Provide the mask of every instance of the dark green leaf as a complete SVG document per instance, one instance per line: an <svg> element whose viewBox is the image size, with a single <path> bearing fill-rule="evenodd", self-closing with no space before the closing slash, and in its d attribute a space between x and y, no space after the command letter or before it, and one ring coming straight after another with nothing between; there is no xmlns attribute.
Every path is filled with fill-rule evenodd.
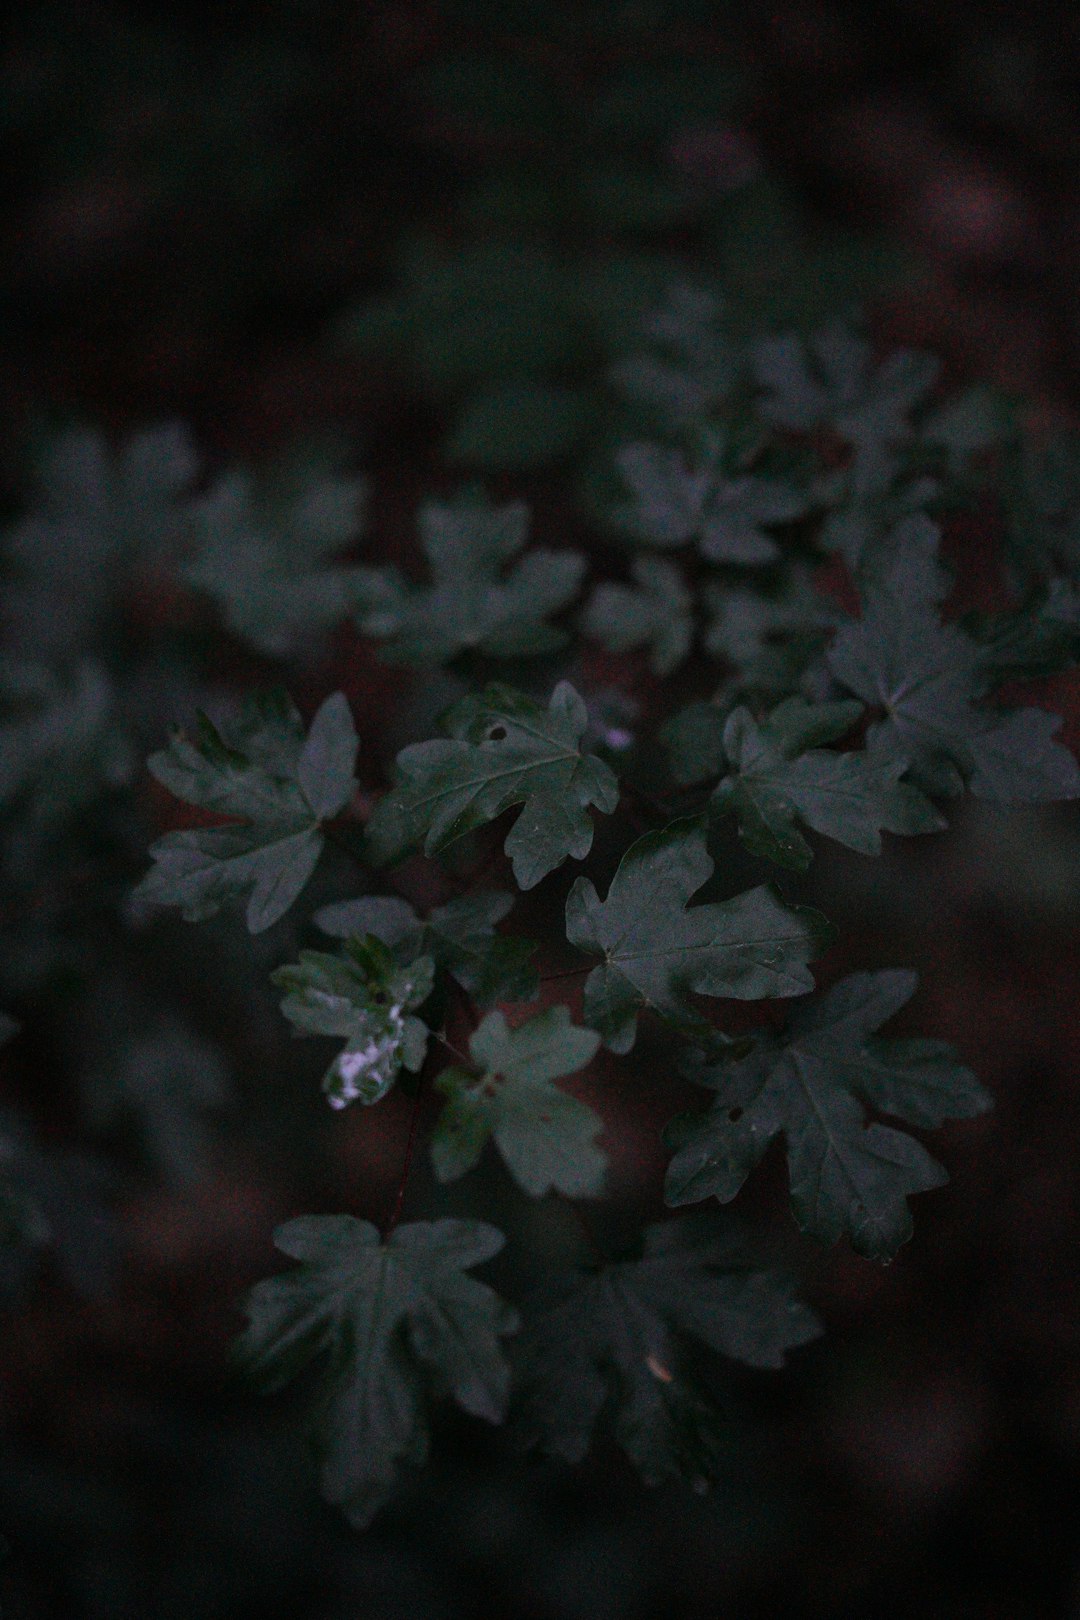
<svg viewBox="0 0 1080 1620"><path fill-rule="evenodd" d="M601 1043L597 1033L573 1026L568 1008L554 1005L512 1030L499 1010L489 1013L469 1041L476 1074L454 1067L438 1075L437 1088L447 1099L432 1139L432 1161L440 1181L456 1180L476 1164L490 1136L514 1178L530 1196L539 1197L553 1189L572 1197L595 1196L602 1191L606 1158L593 1141L604 1123L590 1107L550 1083L556 1078L576 1072L590 1062Z"/></svg>
<svg viewBox="0 0 1080 1620"><path fill-rule="evenodd" d="M843 626L829 651L829 664L836 678L865 702L885 709L885 717L871 725L866 743L870 756L902 766L926 792L955 794L966 780L974 795L999 802L1021 802L1070 798L1080 794L1080 770L1071 754L1053 739L1060 720L1040 710L997 711L974 704L981 688L980 650L956 623L942 623L938 606L949 588L936 556L937 536L932 524L909 535L907 542L864 586L862 620Z"/></svg>
<svg viewBox="0 0 1080 1620"><path fill-rule="evenodd" d="M912 1232L907 1196L941 1185L946 1174L914 1138L890 1127L866 1123L860 1100L920 1127L980 1113L990 1106L987 1095L945 1042L921 1039L881 1040L875 1032L909 1000L918 982L913 972L887 971L853 974L795 1013L785 1034L759 1030L750 1056L713 1065L700 1054L689 1060L688 1074L717 1093L712 1110L704 1116L685 1116L669 1127L668 1140L677 1150L668 1169L666 1192L669 1204L685 1204L715 1195L723 1204L733 1199L776 1135L786 1136L793 1211L800 1228L829 1243L846 1231L857 1253L888 1261Z"/></svg>
<svg viewBox="0 0 1080 1620"><path fill-rule="evenodd" d="M672 1476L703 1488L714 1472L714 1440L722 1422L715 1402L700 1392L685 1374L685 1339L696 1340L728 1358L759 1368L781 1367L787 1351L818 1336L820 1328L812 1313L796 1300L788 1283L774 1273L751 1269L735 1243L710 1227L692 1219L648 1227L643 1258L606 1265L596 1272L571 1274L540 1297L527 1317L521 1340L523 1396L521 1434L549 1455L580 1463L605 1417L612 1425L614 1436L650 1485Z"/></svg>
<svg viewBox="0 0 1080 1620"><path fill-rule="evenodd" d="M246 1303L249 1325L234 1347L234 1360L264 1391L277 1390L316 1360L322 1369L313 1422L320 1451L323 1494L358 1527L366 1526L397 1489L407 1469L423 1463L429 1450L429 1397L447 1393L467 1412L496 1424L504 1418L510 1374L498 1340L517 1329L517 1314L489 1288L468 1275L469 1269L493 1257L505 1243L502 1233L482 1222L450 1219L401 1225L384 1242L371 1224L346 1216L304 1216L277 1228L274 1243L300 1265L255 1286Z"/></svg>
<svg viewBox="0 0 1080 1620"><path fill-rule="evenodd" d="M498 684L457 704L445 721L452 738L415 744L398 754L394 785L377 806L367 830L373 858L379 863L396 860L420 842L429 856L516 804L524 807L504 843L520 888L529 889L570 856L581 860L592 846L590 805L610 814L618 802L618 787L612 771L598 758L579 751L588 720L585 705L568 682L560 682L546 711L534 700Z"/></svg>
<svg viewBox="0 0 1080 1620"><path fill-rule="evenodd" d="M366 572L335 560L354 543L362 529L366 482L309 466L298 470L287 469L275 479L259 485L240 471L221 478L206 496L192 506L190 516L199 547L197 558L184 569L186 579L214 599L230 628L262 652L286 657L309 645L312 639L348 617L356 589Z"/></svg>
<svg viewBox="0 0 1080 1620"><path fill-rule="evenodd" d="M708 416L716 406L725 404L739 383L743 366L742 355L725 327L721 302L707 289L681 280L668 287L663 303L642 324L642 334L650 346L628 355L612 368L612 382L630 399L653 410L664 424L679 426Z"/></svg>
<svg viewBox="0 0 1080 1620"><path fill-rule="evenodd" d="M383 656L391 662L433 665L445 662L464 651L475 650L496 658L545 654L563 645L566 634L545 622L576 596L586 562L578 553L536 548L514 562L526 544L529 518L523 502L495 508L475 496L450 504L428 504L420 513L421 540L431 568L432 585L412 586L394 570L369 570L357 588L359 629L383 643Z"/></svg>
<svg viewBox="0 0 1080 1620"><path fill-rule="evenodd" d="M785 524L804 515L809 506L805 495L786 482L743 472L728 472L720 463L720 447L689 459L683 451L643 441L625 445L616 453L616 465L633 498L612 513L615 524L642 542L666 549L696 541L703 555L712 561L755 565L774 561L779 555L778 543L768 531L770 525Z"/></svg>
<svg viewBox="0 0 1080 1620"><path fill-rule="evenodd" d="M848 703L813 705L792 697L776 708L761 726L745 708L735 709L726 722L722 741L730 770L716 789L711 802L714 810L735 814L744 843L756 854L802 871L810 864L811 850L797 829L798 822L863 854L880 854L882 829L909 835L940 830L946 823L916 787L898 780L905 769L901 760L883 761L857 751L837 752L812 746L844 735L861 713L861 705Z"/></svg>
<svg viewBox="0 0 1080 1620"><path fill-rule="evenodd" d="M612 652L622 652L650 647L650 663L656 674L667 675L688 657L693 637L693 599L678 568L663 558L639 556L630 564L634 585L606 583L595 587L582 619L582 630Z"/></svg>
<svg viewBox="0 0 1080 1620"><path fill-rule="evenodd" d="M299 714L285 694L276 693L249 700L226 738L202 715L195 740L176 733L168 751L152 755L148 768L178 798L204 809L244 819L245 825L170 832L150 847L155 864L138 889L139 897L163 905L179 905L186 920L202 920L248 892L247 923L253 933L269 927L285 913L310 878L324 845L319 822L343 810L356 786L351 773L357 744L351 716L341 693L328 698L316 715L306 740Z"/></svg>
<svg viewBox="0 0 1080 1620"><path fill-rule="evenodd" d="M935 387L941 363L931 355L900 349L875 366L870 345L849 327L837 322L816 332L807 341L789 334L759 340L752 348L753 375L764 396L759 407L764 417L787 429L807 433L827 427L852 443L871 441L896 441L912 431L911 415Z"/></svg>
<svg viewBox="0 0 1080 1620"><path fill-rule="evenodd" d="M603 903L590 880L578 878L566 902L567 937L577 948L603 956L603 965L593 970L585 984L585 1017L614 1052L627 1052L634 1043L638 1010L649 1007L677 1025L698 1032L708 1028L690 998L692 993L740 999L798 995L814 984L805 964L819 952L829 935L824 919L808 908L788 908L770 888L762 886L725 901L688 908L689 900L714 872L700 823L683 820L639 839L624 855Z"/></svg>

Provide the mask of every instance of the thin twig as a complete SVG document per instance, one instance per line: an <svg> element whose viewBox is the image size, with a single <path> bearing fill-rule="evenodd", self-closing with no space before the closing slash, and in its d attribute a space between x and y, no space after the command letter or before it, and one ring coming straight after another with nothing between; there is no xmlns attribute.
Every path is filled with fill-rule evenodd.
<svg viewBox="0 0 1080 1620"><path fill-rule="evenodd" d="M567 970L545 975L541 975L538 982L542 984L562 979L584 975L592 971L591 965L587 965L576 969Z"/></svg>

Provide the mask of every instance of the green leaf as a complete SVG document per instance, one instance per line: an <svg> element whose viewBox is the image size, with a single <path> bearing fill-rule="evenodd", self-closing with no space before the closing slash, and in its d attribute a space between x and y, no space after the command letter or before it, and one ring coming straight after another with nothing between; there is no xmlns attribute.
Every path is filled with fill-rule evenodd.
<svg viewBox="0 0 1080 1620"><path fill-rule="evenodd" d="M396 897L367 897L326 906L314 915L316 924L326 933L340 938L373 934L394 950L398 963L406 964L424 953L431 956L437 968L448 971L481 1007L500 1001L531 1001L538 991L537 971L530 960L536 949L536 941L498 933L495 926L513 909L513 895L499 891L481 891L459 897L433 910L423 922L407 902Z"/></svg>
<svg viewBox="0 0 1080 1620"><path fill-rule="evenodd" d="M998 711L975 705L982 679L980 649L956 623L943 623L937 607L949 588L936 556L937 534L932 524L919 529L864 586L862 619L843 626L827 656L834 677L866 703L884 708L886 717L872 724L867 737L868 754L907 770L922 789L935 794L957 793L965 781L975 796L1003 803L1065 799L1080 795L1080 769L1071 754L1053 739L1061 720L1041 710Z"/></svg>
<svg viewBox="0 0 1080 1620"><path fill-rule="evenodd" d="M275 1245L300 1265L254 1286L245 1305L250 1324L234 1346L234 1362L264 1391L278 1390L315 1361L322 1368L314 1411L314 1430L321 1453L321 1484L324 1495L358 1527L366 1526L398 1488L407 1469L424 1463L429 1448L429 1397L448 1393L465 1412L496 1424L504 1418L510 1374L499 1340L517 1329L517 1314L488 1287L467 1274L471 1268L493 1257L503 1247L504 1235L484 1222L450 1219L401 1225L383 1242L371 1224L346 1215L301 1217L276 1229Z"/></svg>
<svg viewBox="0 0 1080 1620"><path fill-rule="evenodd" d="M332 1108L340 1109L358 1098L364 1104L376 1103L389 1092L402 1068L415 1072L421 1067L427 1049L428 1027L413 1011L427 1000L433 988L434 966L431 956L420 956L400 968L381 940L374 936L349 940L343 955L302 950L299 962L278 968L270 979L286 992L281 1010L301 1034L344 1037L345 1045L327 1069L321 1084Z"/></svg>
<svg viewBox="0 0 1080 1620"><path fill-rule="evenodd" d="M580 743L587 726L586 706L570 684L562 681L555 689L546 712L536 701L502 685L491 685L482 694L461 700L445 719L452 738L410 745L397 756L394 785L376 807L366 832L375 863L395 861L419 843L429 857L516 804L524 805L504 844L520 888L531 888L569 856L584 859L592 845L592 824L587 812L590 805L609 815L618 802L618 786L611 769L596 756L580 753Z"/></svg>
<svg viewBox="0 0 1080 1620"><path fill-rule="evenodd" d="M136 891L140 898L162 905L179 905L186 920L203 920L248 892L247 923L252 933L267 929L286 912L310 878L324 845L320 822L343 810L352 794L356 736L348 706L340 692L327 699L314 718L306 740L298 712L284 693L250 698L225 737L201 714L194 741L177 732L167 751L152 755L148 766L155 777L179 799L213 812L241 818L245 825L178 831L157 840L150 851L155 863Z"/></svg>
<svg viewBox="0 0 1080 1620"><path fill-rule="evenodd" d="M171 561L183 533L184 501L198 473L198 461L187 430L175 423L135 434L114 451L98 431L75 428L48 443L35 469L35 487L28 514L6 535L2 549L14 577L5 583L3 614L10 644L36 660L54 655L65 658L99 641L116 612L121 593L140 565L160 566Z"/></svg>
<svg viewBox="0 0 1080 1620"><path fill-rule="evenodd" d="M945 824L930 802L913 785L900 781L904 762L877 760L857 751L835 752L812 746L815 741L831 741L848 731L862 711L858 703L809 704L797 697L786 700L760 726L746 708L735 709L724 724L723 746L730 769L713 794L710 806L718 812L735 814L743 841L753 853L801 871L809 866L812 851L797 829L800 823L861 853L879 855L882 829L909 835L940 830Z"/></svg>
<svg viewBox="0 0 1080 1620"><path fill-rule="evenodd" d="M857 1253L888 1261L912 1232L907 1196L942 1185L946 1174L915 1139L895 1129L865 1122L862 1101L921 1128L975 1115L991 1106L988 1097L946 1042L922 1039L881 1040L875 1032L911 998L918 980L912 972L887 970L850 975L794 1014L785 1033L758 1030L750 1056L713 1065L699 1053L688 1061L687 1074L716 1093L714 1105L706 1116L684 1116L669 1127L666 1140L677 1149L667 1172L667 1202L679 1205L714 1196L723 1204L733 1199L776 1135L785 1134L793 1209L799 1228L830 1244L847 1232Z"/></svg>
<svg viewBox="0 0 1080 1620"><path fill-rule="evenodd" d="M601 1043L597 1033L573 1026L568 1008L554 1005L512 1030L499 1010L489 1013L469 1041L476 1074L452 1067L437 1076L436 1087L447 1099L432 1139L432 1161L440 1182L456 1179L475 1166L490 1136L514 1178L531 1197L540 1197L552 1189L571 1197L595 1196L602 1192L606 1158L593 1142L604 1123L590 1107L551 1084L555 1078L576 1072L590 1062Z"/></svg>
<svg viewBox="0 0 1080 1620"><path fill-rule="evenodd" d="M469 649L494 657L519 657L548 653L564 645L566 634L545 622L576 596L586 562L579 553L535 548L514 562L526 544L529 518L524 502L494 508L474 494L451 504L428 503L420 512L421 541L431 569L432 584L414 587L393 570L368 570L357 590L359 608L357 621L362 632L382 642L383 658L395 663L438 665Z"/></svg>
<svg viewBox="0 0 1080 1620"><path fill-rule="evenodd" d="M701 1034L709 1028L690 1000L691 993L740 999L798 995L814 984L805 964L820 951L829 936L828 924L812 909L787 907L769 887L762 886L725 901L688 908L689 899L711 877L714 868L700 823L686 820L638 839L624 855L603 903L590 880L579 877L566 899L567 938L579 949L604 956L604 962L589 975L584 989L584 1016L613 1052L628 1052L634 1043L638 1010L648 1007L682 1028Z"/></svg>
<svg viewBox="0 0 1080 1620"><path fill-rule="evenodd" d="M729 693L760 692L777 696L797 691L803 671L823 650L828 632L842 615L814 589L808 568L791 567L771 589L755 590L713 582L707 583L703 597L713 620L704 638L704 651L729 665L732 672L724 688Z"/></svg>
<svg viewBox="0 0 1080 1620"><path fill-rule="evenodd" d="M96 660L82 660L67 680L41 665L0 658L0 807L18 809L25 826L35 826L46 836L94 800L128 783L134 763L129 742L118 723L116 691L106 672Z"/></svg>
<svg viewBox="0 0 1080 1620"><path fill-rule="evenodd" d="M366 571L335 560L354 543L362 529L367 482L308 465L280 470L274 477L257 482L240 470L221 478L208 494L190 507L190 519L199 548L197 557L182 570L187 581L213 598L230 628L260 651L284 658L308 646L311 639L347 618Z"/></svg>
<svg viewBox="0 0 1080 1620"><path fill-rule="evenodd" d="M765 419L789 430L808 433L827 428L854 444L877 440L891 443L914 432L911 416L933 389L940 371L940 362L930 354L898 349L877 366L869 344L847 325L836 322L817 331L806 341L790 333L766 338L754 343L751 353L753 375L764 396L757 407Z"/></svg>
<svg viewBox="0 0 1080 1620"><path fill-rule="evenodd" d="M639 556L630 565L634 586L609 582L595 587L582 618L583 633L599 641L610 652L621 652L650 647L650 665L659 676L672 673L689 655L693 636L693 599L678 568L663 558Z"/></svg>
<svg viewBox="0 0 1080 1620"><path fill-rule="evenodd" d="M676 712L660 729L660 739L669 750L672 776L677 783L686 786L699 784L722 774L726 759L723 740L727 712L715 703L698 701Z"/></svg>
<svg viewBox="0 0 1080 1620"><path fill-rule="evenodd" d="M527 1316L521 1339L523 1399L520 1426L522 1437L548 1455L576 1464L584 1458L601 1423L610 1423L615 1439L651 1485L673 1476L703 1488L715 1474L721 1414L715 1401L698 1390L686 1374L686 1339L695 1340L726 1357L757 1368L780 1368L788 1351L817 1337L821 1330L811 1311L796 1300L789 1284L775 1273L750 1268L736 1243L709 1224L691 1219L648 1226L641 1257L566 1276L540 1296Z"/></svg>
<svg viewBox="0 0 1080 1620"><path fill-rule="evenodd" d="M231 1101L234 1096L228 1066L219 1050L205 1041L179 1020L166 1015L126 1039L112 1040L82 1082L84 1116L91 1131L113 1134L130 1125L155 1170L166 1180L180 1186L195 1184L212 1163L213 1139L208 1118Z"/></svg>
<svg viewBox="0 0 1080 1620"><path fill-rule="evenodd" d="M655 547L673 548L696 540L703 555L712 561L753 565L773 562L779 555L779 547L767 526L788 523L807 513L808 497L785 481L744 473L728 473L719 463L719 450L689 459L683 451L648 442L625 444L615 455L616 466L630 492L631 501L617 507L612 515L616 524L637 539Z"/></svg>
<svg viewBox="0 0 1080 1620"><path fill-rule="evenodd" d="M723 307L718 298L706 288L680 280L667 288L663 302L642 323L642 334L649 345L624 357L611 369L611 381L627 398L652 410L664 425L678 427L708 416L731 397L739 383L743 367L742 354L725 327Z"/></svg>

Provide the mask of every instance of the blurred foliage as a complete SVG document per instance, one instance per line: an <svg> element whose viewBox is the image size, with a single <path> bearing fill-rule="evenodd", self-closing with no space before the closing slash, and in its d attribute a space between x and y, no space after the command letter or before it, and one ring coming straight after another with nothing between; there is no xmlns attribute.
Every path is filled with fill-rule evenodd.
<svg viewBox="0 0 1080 1620"><path fill-rule="evenodd" d="M1080 147L1059 20L991 25L967 5L875 22L797 4L768 24L725 4L455 0L362 7L37 6L17 20L0 71L13 197L0 276L6 297L0 632L0 1275L6 1325L0 1602L11 1614L115 1617L648 1616L653 1613L1059 1615L1075 1610L1076 1318L1074 931L1080 851L1070 807L1076 766L1027 684L1047 676L1074 748L1080 455L1073 425L1000 385L967 387L962 344L938 360L926 234L887 235L873 206L858 225L822 179L837 117L882 83L931 82L939 122L1058 177ZM684 1106L733 1187L749 1173L748 1132L785 1133L801 1225L856 1228L846 1191L806 1192L819 1167L789 1091L801 1064L864 1148L863 1104L840 1036L739 1022L694 1077L717 1094L706 1114L649 1011L631 1057L587 1069L589 993L561 921L570 876L537 879L590 847L600 891L579 900L598 936L618 899L633 835L713 805L700 887L641 878L635 916L716 913L785 848L841 934L821 974L917 963L927 1010L1000 1100L993 1142L973 1124L943 1139L956 1180L884 1284L841 1250L822 1264L792 1226L775 1151L745 1193L757 1233L748 1249L681 1218L654 1226L665 1120ZM408 1289L383 1343L408 1422L389 1450L432 1463L360 1538L319 1504L298 1423L320 1388L256 1405L225 1372L248 1288L266 1347L322 1251L271 1281L270 1231L307 1209L366 1233L392 1222L424 1040L408 1019L459 1048L424 1109L400 1237L491 1221L511 1239L483 1276L528 1311L515 1365L549 1392L514 1432L582 1470L535 1459L423 1393L417 1369L491 1417ZM922 1040L923 1004L875 1048L915 1127L981 1107L982 1093L942 1042ZM520 723L548 734L547 697L565 676L560 740L594 775L533 759L463 810L453 780ZM340 1416L361 1305L323 1290L306 1349L329 1346ZM592 1001L612 1045L670 990L662 975ZM346 1043L326 1074L332 1101L348 1101L363 1058L384 1103L327 1117L324 1040L291 1041L289 1022ZM792 699L815 715L874 704L869 732L789 735ZM940 819L920 793L947 794L952 832L863 858L885 830ZM1072 333L1064 226L1045 283L1067 361ZM378 842L442 855L396 867L393 894L363 894ZM592 1217L515 1192L594 1188L605 1157L609 1201ZM339 1455L332 1493L364 1517L382 1492ZM772 1264L795 1272L832 1337L765 1375L816 1329ZM654 1478L710 1479L711 1496L640 1493L621 1452ZM555 1097L572 1126L558 1153L522 1130ZM464 1008L540 999L532 1024L492 1011L474 1031ZM938 1168L908 1136L905 1191L932 1184ZM720 1280L732 1303L721 1325L694 1307ZM361 952L309 950L310 923ZM903 1198L889 1181L889 1232L906 1235ZM198 732L141 762L199 712ZM487 1092L498 1043L510 1089ZM191 931L162 901L212 919ZM844 815L820 806L844 777ZM434 977L398 996L418 962ZM292 700L249 701L286 681Z"/></svg>

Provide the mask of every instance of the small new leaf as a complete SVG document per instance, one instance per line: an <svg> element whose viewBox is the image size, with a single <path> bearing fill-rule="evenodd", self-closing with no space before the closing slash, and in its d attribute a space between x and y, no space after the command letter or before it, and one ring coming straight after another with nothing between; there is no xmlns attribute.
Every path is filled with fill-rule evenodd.
<svg viewBox="0 0 1080 1620"><path fill-rule="evenodd" d="M752 1269L732 1241L701 1221L684 1220L647 1227L642 1257L567 1276L540 1297L526 1319L521 1341L523 1399L520 1423L522 1438L549 1455L574 1463L582 1461L602 1421L610 1421L615 1438L650 1485L673 1476L703 1489L716 1471L717 1440L723 1423L716 1404L687 1378L684 1368L686 1339L696 1340L726 1357L757 1368L780 1368L788 1351L819 1336L820 1327L812 1313L794 1297L790 1284L773 1272Z"/></svg>
<svg viewBox="0 0 1080 1620"><path fill-rule="evenodd" d="M524 805L504 844L520 888L531 888L570 856L582 860L591 847L593 832L588 806L610 814L618 802L618 786L611 769L596 756L582 753L579 745L588 725L586 706L572 686L561 681L554 691L547 709L510 688L496 684L454 706L445 721L452 738L414 744L398 754L394 785L376 807L367 829L369 847L376 865L396 860L418 844L431 856L514 805Z"/></svg>
<svg viewBox="0 0 1080 1620"><path fill-rule="evenodd" d="M513 895L499 891L482 891L464 895L436 908L423 921L406 901L395 897L366 897L325 906L315 916L316 925L329 935L341 938L373 934L392 949L398 962L405 965L424 953L431 956L437 969L446 969L482 1008L498 1001L531 1001L538 991L537 971L530 960L536 949L536 941L496 932L496 925L512 910Z"/></svg>
<svg viewBox="0 0 1080 1620"><path fill-rule="evenodd" d="M247 893L247 924L253 934L269 927L286 912L310 878L324 845L320 822L343 810L355 788L353 772L358 738L343 694L334 694L321 706L305 739L301 718L286 694L277 692L250 699L225 736L202 714L194 740L176 733L167 750L150 757L150 772L181 801L238 819L241 824L172 832L157 840L150 851L155 863L136 891L141 898L158 904L180 906L185 920L203 920Z"/></svg>
<svg viewBox="0 0 1080 1620"><path fill-rule="evenodd" d="M604 1123L590 1107L552 1084L553 1079L576 1072L590 1062L601 1043L598 1033L573 1026L568 1008L554 1005L512 1030L499 1010L489 1013L469 1041L476 1074L454 1067L438 1075L436 1087L447 1099L432 1139L432 1162L441 1182L459 1178L477 1163L489 1136L518 1184L533 1198L554 1189L571 1197L594 1196L602 1192L606 1158L593 1142Z"/></svg>
<svg viewBox="0 0 1080 1620"><path fill-rule="evenodd" d="M800 823L861 853L879 855L882 829L907 835L937 831L946 824L926 797L913 785L901 781L903 761L872 758L860 751L838 752L814 746L841 737L862 713L859 703L808 704L796 696L780 704L760 726L745 707L734 710L724 726L723 747L730 769L713 794L711 805L716 812L735 814L743 842L753 853L800 871L808 868L813 851L797 829Z"/></svg>
<svg viewBox="0 0 1080 1620"><path fill-rule="evenodd" d="M368 1105L379 1101L389 1091L402 1068L415 1073L422 1064L427 1048L428 1026L412 1012L431 995L435 966L430 956L420 956L402 968L378 938L349 939L343 955L302 950L299 963L278 968L271 976L273 982L286 991L281 1010L301 1034L345 1037L346 1044L324 1074L322 1087L332 1108L340 1109L356 1099Z"/></svg>
<svg viewBox="0 0 1080 1620"><path fill-rule="evenodd" d="M947 1043L924 1039L882 1040L875 1032L911 998L918 980L912 972L890 970L850 975L817 1000L797 1009L785 1033L758 1030L749 1056L713 1065L699 1053L688 1059L687 1074L716 1093L713 1107L705 1116L683 1116L668 1127L667 1140L676 1150L667 1174L666 1198L676 1206L714 1196L723 1204L733 1199L776 1135L786 1137L792 1206L799 1228L830 1244L847 1232L857 1253L886 1262L912 1234L907 1196L942 1185L947 1175L914 1138L891 1127L866 1123L862 1102L920 1127L938 1127L945 1119L971 1117L990 1107L990 1100Z"/></svg>
<svg viewBox="0 0 1080 1620"><path fill-rule="evenodd" d="M688 902L714 872L702 826L686 819L638 839L623 856L603 903L589 879L576 880L566 904L567 937L577 948L603 956L605 962L590 973L584 989L584 1016L612 1051L624 1053L634 1045L638 1010L649 1008L680 1027L701 1034L709 1029L690 999L692 993L741 999L799 995L813 986L806 965L830 938L828 924L810 908L790 908L766 885L722 902L689 907Z"/></svg>
<svg viewBox="0 0 1080 1620"><path fill-rule="evenodd" d="M301 1217L276 1229L275 1244L299 1266L254 1286L245 1305L250 1324L234 1346L234 1361L263 1392L278 1390L315 1361L322 1367L314 1414L314 1431L321 1453L321 1484L324 1495L358 1527L366 1526L397 1489L407 1469L423 1464L429 1448L429 1397L447 1393L468 1413L496 1424L503 1419L508 1398L509 1372L499 1340L518 1328L516 1313L490 1288L467 1274L471 1268L493 1257L505 1243L502 1233L480 1221L449 1219L400 1225L384 1242L371 1224L346 1215Z"/></svg>

